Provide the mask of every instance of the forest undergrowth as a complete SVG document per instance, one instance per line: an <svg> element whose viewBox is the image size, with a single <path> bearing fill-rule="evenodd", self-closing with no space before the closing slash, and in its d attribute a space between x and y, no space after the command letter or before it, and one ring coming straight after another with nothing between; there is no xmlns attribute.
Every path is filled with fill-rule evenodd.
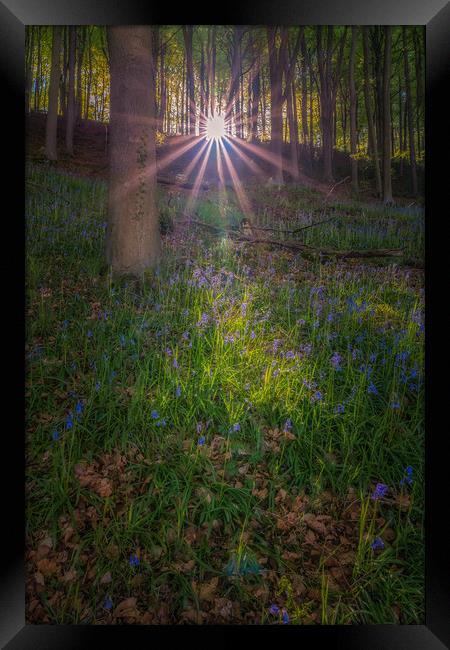
<svg viewBox="0 0 450 650"><path fill-rule="evenodd" d="M335 215L335 220L298 232L301 243L340 249L404 248L404 258L357 260L310 259L286 250L235 242L225 233L181 224L187 197L159 189L159 207L163 237L163 261L157 272L138 284L131 280L113 281L104 270L103 252L106 224L106 182L71 177L37 166L28 166L26 204L26 349L27 619L28 623L249 624L419 624L424 622L424 297L422 273L413 266L423 258L424 218L420 209L385 207L353 201L327 201L314 190L299 186L247 188L255 222L282 240L286 231ZM212 190L200 198L192 216L205 223L239 232L243 216L232 192L223 196Z"/></svg>

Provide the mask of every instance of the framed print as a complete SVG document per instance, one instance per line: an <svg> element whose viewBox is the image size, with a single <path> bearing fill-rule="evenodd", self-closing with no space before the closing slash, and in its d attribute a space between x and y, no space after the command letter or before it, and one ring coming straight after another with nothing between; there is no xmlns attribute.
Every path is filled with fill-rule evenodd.
<svg viewBox="0 0 450 650"><path fill-rule="evenodd" d="M446 369L435 313L444 300L437 284L446 255L440 225L445 206L447 121L443 89L448 76L450 11L443 1L388 3L236 3L199 12L187 7L176 13L134 3L37 3L9 0L0 4L7 169L5 189L13 209L6 218L14 281L5 302L25 365L14 363L8 398L16 421L8 435L7 535L2 604L2 642L5 648L97 647L112 636L136 645L174 634L260 630L335 643L337 648L449 648L446 522L446 458L436 414L445 402L445 382L429 382L440 364Z"/></svg>

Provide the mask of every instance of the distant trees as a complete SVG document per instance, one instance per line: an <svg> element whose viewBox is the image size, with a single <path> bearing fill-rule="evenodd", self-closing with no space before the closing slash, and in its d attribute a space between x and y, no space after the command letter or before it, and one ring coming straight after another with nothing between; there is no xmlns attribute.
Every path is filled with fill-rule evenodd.
<svg viewBox="0 0 450 650"><path fill-rule="evenodd" d="M154 68L152 60L152 34L150 26L114 26L107 28L111 81L110 114L110 170L108 208L108 223L106 243L106 257L115 275L131 274L140 277L145 270L156 265L160 256L160 243L159 222L156 207L155 103L154 98Z"/></svg>
<svg viewBox="0 0 450 650"><path fill-rule="evenodd" d="M381 26L350 27L338 26L261 27L247 26L158 26L153 29L153 50L157 128L162 136L176 134L198 134L203 119L215 111L228 115L230 134L270 148L275 180L279 183L298 179L300 168L331 183L349 172L355 191L371 182L376 195L389 201L392 170L409 181L412 194L418 193L424 144L424 34L420 27L392 27L388 30ZM71 150L72 121L83 119L108 121L110 100L109 63L105 27L78 26L64 29L60 36L58 114L65 119L67 151ZM26 37L26 59L25 110L49 110L53 27L29 26Z"/></svg>

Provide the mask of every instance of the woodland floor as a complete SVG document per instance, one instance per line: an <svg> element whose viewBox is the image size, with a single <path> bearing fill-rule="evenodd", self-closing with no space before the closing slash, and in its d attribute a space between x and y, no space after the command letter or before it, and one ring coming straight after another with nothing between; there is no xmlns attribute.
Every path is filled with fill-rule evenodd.
<svg viewBox="0 0 450 650"><path fill-rule="evenodd" d="M98 155L77 156L77 170L63 164L56 170L38 162L39 133L29 138L26 205L27 241L27 623L239 624L339 624L424 623L423 284L423 212L416 208L385 208L333 194L325 203L322 188L295 184L282 189L249 183L246 187L256 223L282 241L287 231L336 214L336 220L297 233L299 243L340 249L404 248L403 258L339 260L235 241L243 216L230 188L224 198L213 189L202 193L193 215L196 220L232 232L216 232L184 222L187 192L159 187L158 200L163 236L164 264L141 285L113 281L102 271L107 189Z"/></svg>

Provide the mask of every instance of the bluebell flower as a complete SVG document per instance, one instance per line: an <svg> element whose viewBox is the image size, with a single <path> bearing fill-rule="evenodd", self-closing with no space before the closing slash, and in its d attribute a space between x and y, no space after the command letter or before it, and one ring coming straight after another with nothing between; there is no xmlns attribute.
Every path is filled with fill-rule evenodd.
<svg viewBox="0 0 450 650"><path fill-rule="evenodd" d="M108 595L108 597L106 597L103 603L103 608L107 610L111 610L113 606L113 604L111 599Z"/></svg>
<svg viewBox="0 0 450 650"><path fill-rule="evenodd" d="M376 387L373 383L374 382L370 382L368 388L368 393L371 394L377 395L378 393L378 391Z"/></svg>
<svg viewBox="0 0 450 650"><path fill-rule="evenodd" d="M156 426L166 426L166 421L163 417L162 419L156 422Z"/></svg>
<svg viewBox="0 0 450 650"><path fill-rule="evenodd" d="M378 483L376 486L371 498L374 500L378 500L379 498L384 497L387 492L389 488L386 484Z"/></svg>
<svg viewBox="0 0 450 650"><path fill-rule="evenodd" d="M373 550L382 549L385 547L383 540L379 537L376 537L372 543L371 542L371 547Z"/></svg>
<svg viewBox="0 0 450 650"><path fill-rule="evenodd" d="M52 434L52 439L55 441L59 440L60 436L59 432L56 430L54 430Z"/></svg>
<svg viewBox="0 0 450 650"><path fill-rule="evenodd" d="M81 401L78 401L75 407L75 410L76 414L81 414L83 410L83 405Z"/></svg>
<svg viewBox="0 0 450 650"><path fill-rule="evenodd" d="M279 613L280 612L280 608L275 604L272 604L269 609L269 611L270 613L275 615Z"/></svg>
<svg viewBox="0 0 450 650"><path fill-rule="evenodd" d="M137 555L135 554L131 554L129 560L129 564L134 567L139 566L140 562L140 561Z"/></svg>
<svg viewBox="0 0 450 650"><path fill-rule="evenodd" d="M175 393L176 397L180 397L181 395L181 389L179 385L176 388Z"/></svg>
<svg viewBox="0 0 450 650"><path fill-rule="evenodd" d="M173 364L172 364L174 368L178 369L179 367L179 366L178 362L176 358L173 359Z"/></svg>
<svg viewBox="0 0 450 650"><path fill-rule="evenodd" d="M241 428L239 423L235 423L232 428L233 430L233 432L237 432L240 431Z"/></svg>
<svg viewBox="0 0 450 650"><path fill-rule="evenodd" d="M198 444L199 446L203 446L205 444L206 440L205 436L200 436L198 440Z"/></svg>
<svg viewBox="0 0 450 650"><path fill-rule="evenodd" d="M289 616L286 610L283 609L282 612L282 620L283 624L288 624L290 619L289 620Z"/></svg>
<svg viewBox="0 0 450 650"><path fill-rule="evenodd" d="M157 411L156 410L152 410L151 413L151 417L154 419L158 419L159 417L159 415Z"/></svg>
<svg viewBox="0 0 450 650"><path fill-rule="evenodd" d="M69 413L66 418L66 428L67 430L72 428L73 426L73 418L72 413Z"/></svg>
<svg viewBox="0 0 450 650"><path fill-rule="evenodd" d="M336 408L336 412L339 413L344 413L345 409L345 408L344 404L338 404Z"/></svg>
<svg viewBox="0 0 450 650"><path fill-rule="evenodd" d="M392 401L390 405L391 408L394 409L399 409L400 407L400 403L397 399L397 401Z"/></svg>
<svg viewBox="0 0 450 650"><path fill-rule="evenodd" d="M292 428L292 421L288 418L285 423L284 425L284 429L283 430L285 433L289 432Z"/></svg>

